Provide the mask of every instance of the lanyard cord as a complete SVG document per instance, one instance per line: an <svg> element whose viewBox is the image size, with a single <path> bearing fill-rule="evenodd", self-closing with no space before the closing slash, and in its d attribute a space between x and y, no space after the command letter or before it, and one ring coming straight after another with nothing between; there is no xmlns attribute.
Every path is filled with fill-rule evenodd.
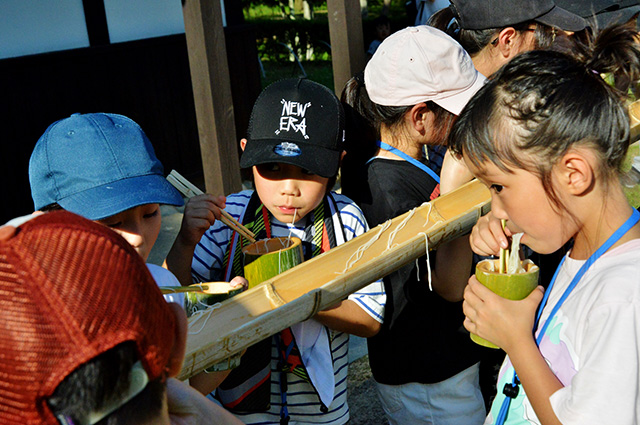
<svg viewBox="0 0 640 425"><path fill-rule="evenodd" d="M536 339L536 345L539 346L544 334L555 315L589 268L597 260L618 241L640 220L640 212L634 209L630 217L588 258L573 278L559 300L551 311ZM505 423L511 400L518 395L520 382L514 368L514 376L511 384L507 383L504 387L503 392L506 396L501 406L496 422L497 425L501 425ZM534 333L536 328L537 329L542 312L545 307L554 284L561 268L566 258L566 255L561 261L555 272L550 284L545 293L537 312L534 327Z"/></svg>
<svg viewBox="0 0 640 425"><path fill-rule="evenodd" d="M437 182L435 183L440 183L440 177L430 168L421 162L412 157L398 149L388 144L381 141L376 141L376 145L382 149L393 153L425 172L433 178Z"/></svg>

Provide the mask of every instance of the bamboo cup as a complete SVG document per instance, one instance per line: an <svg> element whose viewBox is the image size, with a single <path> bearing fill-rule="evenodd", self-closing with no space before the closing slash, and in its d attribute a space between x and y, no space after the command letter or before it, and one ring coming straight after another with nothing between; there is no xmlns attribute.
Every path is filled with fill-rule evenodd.
<svg viewBox="0 0 640 425"><path fill-rule="evenodd" d="M243 248L244 260L244 273L249 285L250 289L265 281L303 262L303 254L301 240L296 237L280 237L260 240Z"/></svg>
<svg viewBox="0 0 640 425"><path fill-rule="evenodd" d="M499 259L492 259L479 262L476 266L476 277L478 281L495 293L505 298L513 300L520 300L525 298L538 286L539 267L530 260L524 260L522 264L525 271L522 273L499 273ZM483 346L493 348L499 348L498 346L472 333L470 338L476 343Z"/></svg>

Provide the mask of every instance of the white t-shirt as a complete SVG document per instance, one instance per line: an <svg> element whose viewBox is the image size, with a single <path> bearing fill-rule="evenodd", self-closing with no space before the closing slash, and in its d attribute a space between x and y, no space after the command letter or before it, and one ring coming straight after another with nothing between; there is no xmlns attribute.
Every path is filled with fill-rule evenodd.
<svg viewBox="0 0 640 425"><path fill-rule="evenodd" d="M546 331L540 344L540 350L549 365L564 387L551 395L550 400L554 412L563 424L589 425L616 424L640 424L640 239L636 239L607 252L592 265L558 311ZM548 316L584 262L566 257L542 314L538 329L542 328ZM506 424L540 424L521 385L518 397L512 401ZM494 424L505 396L501 392L506 382L510 383L513 377L513 368L507 356L498 377L498 393L485 423Z"/></svg>
<svg viewBox="0 0 640 425"><path fill-rule="evenodd" d="M151 274L159 287L174 286L182 286L178 280L173 273L166 269L157 265L150 263L146 263L147 266ZM167 294L163 295L167 302L174 302L184 307L184 303L185 299L184 293L176 293L174 294Z"/></svg>
<svg viewBox="0 0 640 425"><path fill-rule="evenodd" d="M308 382L289 374L287 396L288 411L291 417L290 425L299 424L344 424L350 419L347 401L348 347L349 337L346 333L330 330L331 348L335 387L333 400L325 414L320 411L320 404L312 386ZM206 233L196 247L192 264L192 274L195 282L204 282L224 279L221 272L223 260L232 231L219 221L214 224ZM360 208L346 196L335 193L331 193L336 202L337 211L331 210L337 245L345 242L340 227L344 230L344 237L347 241L367 231L368 227ZM280 424L280 407L282 403L278 378L278 356L275 338L272 338L271 385L271 408L268 412L237 415L245 424ZM382 281L376 281L348 297L376 320L382 323L386 298ZM271 224L272 237L292 235L304 239L304 226L308 216L294 224L281 222L272 217ZM244 191L227 196L226 211L239 221L253 191Z"/></svg>

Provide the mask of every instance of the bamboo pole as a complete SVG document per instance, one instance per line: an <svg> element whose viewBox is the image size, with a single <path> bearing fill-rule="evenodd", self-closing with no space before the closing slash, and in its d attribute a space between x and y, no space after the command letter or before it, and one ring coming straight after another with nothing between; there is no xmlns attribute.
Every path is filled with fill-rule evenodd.
<svg viewBox="0 0 640 425"><path fill-rule="evenodd" d="M427 236L429 250L436 249L438 245L468 233L479 218L490 210L490 193L482 184L475 180L454 191L385 223L354 239L295 267L253 288L219 304L218 308L211 310L199 317L190 318L185 360L179 378L185 379L222 360L294 324L312 317L316 313L363 287L425 254Z"/></svg>

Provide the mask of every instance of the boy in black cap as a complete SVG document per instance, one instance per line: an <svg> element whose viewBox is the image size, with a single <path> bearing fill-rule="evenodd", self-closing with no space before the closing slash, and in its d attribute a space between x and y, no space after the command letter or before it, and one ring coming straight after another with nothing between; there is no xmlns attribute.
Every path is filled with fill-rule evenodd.
<svg viewBox="0 0 640 425"><path fill-rule="evenodd" d="M344 112L338 98L324 86L305 79L287 79L272 84L263 91L254 105L247 138L241 141L242 151L241 167L252 167L255 190L247 190L224 198L205 195L192 198L186 206L182 227L167 260L168 266L184 284L200 281L228 280L242 273L241 248L246 242L218 219L222 207L256 234L256 239L292 235L302 239L306 258L310 258L365 232L368 228L360 209L347 197L330 191L338 171L344 140ZM248 349L241 362L216 391L216 397L246 423L274 423L289 420L299 423L347 423L349 416L346 395L348 333L366 337L378 332L384 313L385 294L381 282L376 282L351 295L347 300ZM206 394L216 386L215 382L191 382Z"/></svg>

